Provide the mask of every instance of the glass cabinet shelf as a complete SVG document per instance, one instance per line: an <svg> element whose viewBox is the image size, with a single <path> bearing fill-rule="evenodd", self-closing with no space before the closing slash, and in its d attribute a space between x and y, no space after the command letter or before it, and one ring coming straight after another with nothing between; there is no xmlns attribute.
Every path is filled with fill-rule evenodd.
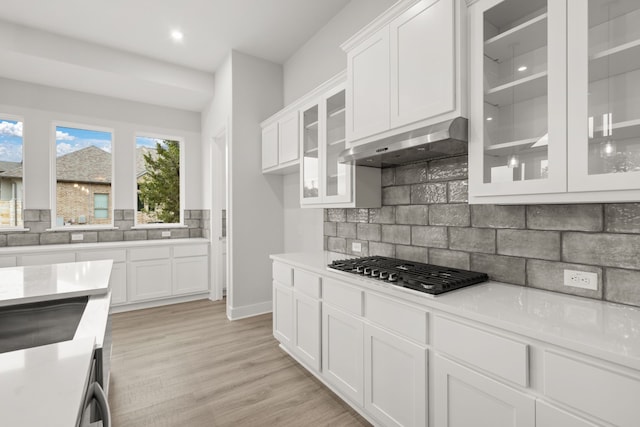
<svg viewBox="0 0 640 427"><path fill-rule="evenodd" d="M500 86L489 89L485 95L485 101L490 104L497 106L501 106L520 102L539 97L541 93L546 93L548 72L544 71L539 73L522 78Z"/></svg>
<svg viewBox="0 0 640 427"><path fill-rule="evenodd" d="M485 41L485 55L495 61L500 61L507 57L515 55L520 55L546 46L547 20L547 12L542 14Z"/></svg>
<svg viewBox="0 0 640 427"><path fill-rule="evenodd" d="M640 39L639 39L608 49L599 52L590 56L589 71L589 82L597 81L602 79L640 69Z"/></svg>

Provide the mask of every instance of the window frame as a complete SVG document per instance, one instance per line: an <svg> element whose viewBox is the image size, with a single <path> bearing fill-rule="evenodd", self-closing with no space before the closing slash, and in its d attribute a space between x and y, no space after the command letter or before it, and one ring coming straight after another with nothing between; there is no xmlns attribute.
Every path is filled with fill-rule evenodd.
<svg viewBox="0 0 640 427"><path fill-rule="evenodd" d="M133 191L134 221L133 229L139 229L170 228L179 228L186 227L184 219L186 187L185 166L185 137L181 136L162 134L151 132L138 131L134 135L133 142L134 154L132 157L132 167L134 179L133 185L134 193ZM177 141L180 148L180 181L179 185L180 191L180 223L165 223L143 224L138 223L138 192L137 169L136 159L137 157L137 141L138 137L165 140Z"/></svg>
<svg viewBox="0 0 640 427"><path fill-rule="evenodd" d="M115 154L116 150L115 146L116 134L114 128L99 125L95 125L76 122L70 122L59 120L53 120L51 123L50 162L50 195L51 217L51 230L59 231L64 230L79 230L114 229L115 191L116 186L115 165ZM108 208L108 216L111 221L107 224L84 224L64 225L60 226L56 224L57 218L57 140L56 135L57 127L61 127L100 132L106 132L111 134L111 180L110 185L111 189L110 193L112 202L110 211Z"/></svg>
<svg viewBox="0 0 640 427"><path fill-rule="evenodd" d="M0 121L6 121L4 120L21 122L23 127L22 134L22 175L21 179L22 183L22 211L21 213L23 222L23 226L14 226L0 227L0 233L4 232L25 231L29 230L24 225L24 212L26 208L25 204L26 200L26 179L25 181L26 173L26 152L26 138L25 136L27 132L26 120L24 116L19 114L0 112Z"/></svg>

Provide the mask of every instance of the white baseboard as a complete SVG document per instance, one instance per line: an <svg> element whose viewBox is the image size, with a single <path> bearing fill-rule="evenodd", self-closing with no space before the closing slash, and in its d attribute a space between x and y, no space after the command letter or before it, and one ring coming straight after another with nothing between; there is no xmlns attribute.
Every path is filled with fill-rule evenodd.
<svg viewBox="0 0 640 427"><path fill-rule="evenodd" d="M110 313L118 313L149 308L162 306L205 299L209 299L209 292L204 293L178 297L135 303L131 303L113 306L110 309Z"/></svg>
<svg viewBox="0 0 640 427"><path fill-rule="evenodd" d="M231 307L227 304L227 317L231 320L236 320L244 318L251 317L272 312L272 301L268 301L246 306L236 307Z"/></svg>

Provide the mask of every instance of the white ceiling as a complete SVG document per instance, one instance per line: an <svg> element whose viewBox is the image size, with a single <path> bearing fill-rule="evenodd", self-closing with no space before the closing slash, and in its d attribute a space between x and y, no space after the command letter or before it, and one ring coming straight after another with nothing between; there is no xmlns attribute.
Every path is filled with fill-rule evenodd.
<svg viewBox="0 0 640 427"><path fill-rule="evenodd" d="M46 0L1 0L0 19L14 23L110 47L212 73L231 49L281 64L350 1L348 0ZM175 44L169 37L170 30L175 28L182 30L184 34L184 42Z"/></svg>

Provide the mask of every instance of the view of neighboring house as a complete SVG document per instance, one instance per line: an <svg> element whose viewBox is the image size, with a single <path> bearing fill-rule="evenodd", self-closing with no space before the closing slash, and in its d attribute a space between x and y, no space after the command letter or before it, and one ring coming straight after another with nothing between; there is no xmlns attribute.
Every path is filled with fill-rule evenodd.
<svg viewBox="0 0 640 427"><path fill-rule="evenodd" d="M23 227L22 208L22 162L0 161L0 227ZM13 172L19 169L19 175Z"/></svg>
<svg viewBox="0 0 640 427"><path fill-rule="evenodd" d="M56 189L56 226L91 224L95 225L112 223L112 168L111 153L94 146L89 146L58 157L56 163L57 184ZM4 226L23 226L22 217L16 214L21 212L23 167L21 163L11 162L0 162L0 223ZM139 183L146 173L143 153L155 153L155 149L145 147L136 149L136 176ZM138 223L154 222L153 214L138 213Z"/></svg>

